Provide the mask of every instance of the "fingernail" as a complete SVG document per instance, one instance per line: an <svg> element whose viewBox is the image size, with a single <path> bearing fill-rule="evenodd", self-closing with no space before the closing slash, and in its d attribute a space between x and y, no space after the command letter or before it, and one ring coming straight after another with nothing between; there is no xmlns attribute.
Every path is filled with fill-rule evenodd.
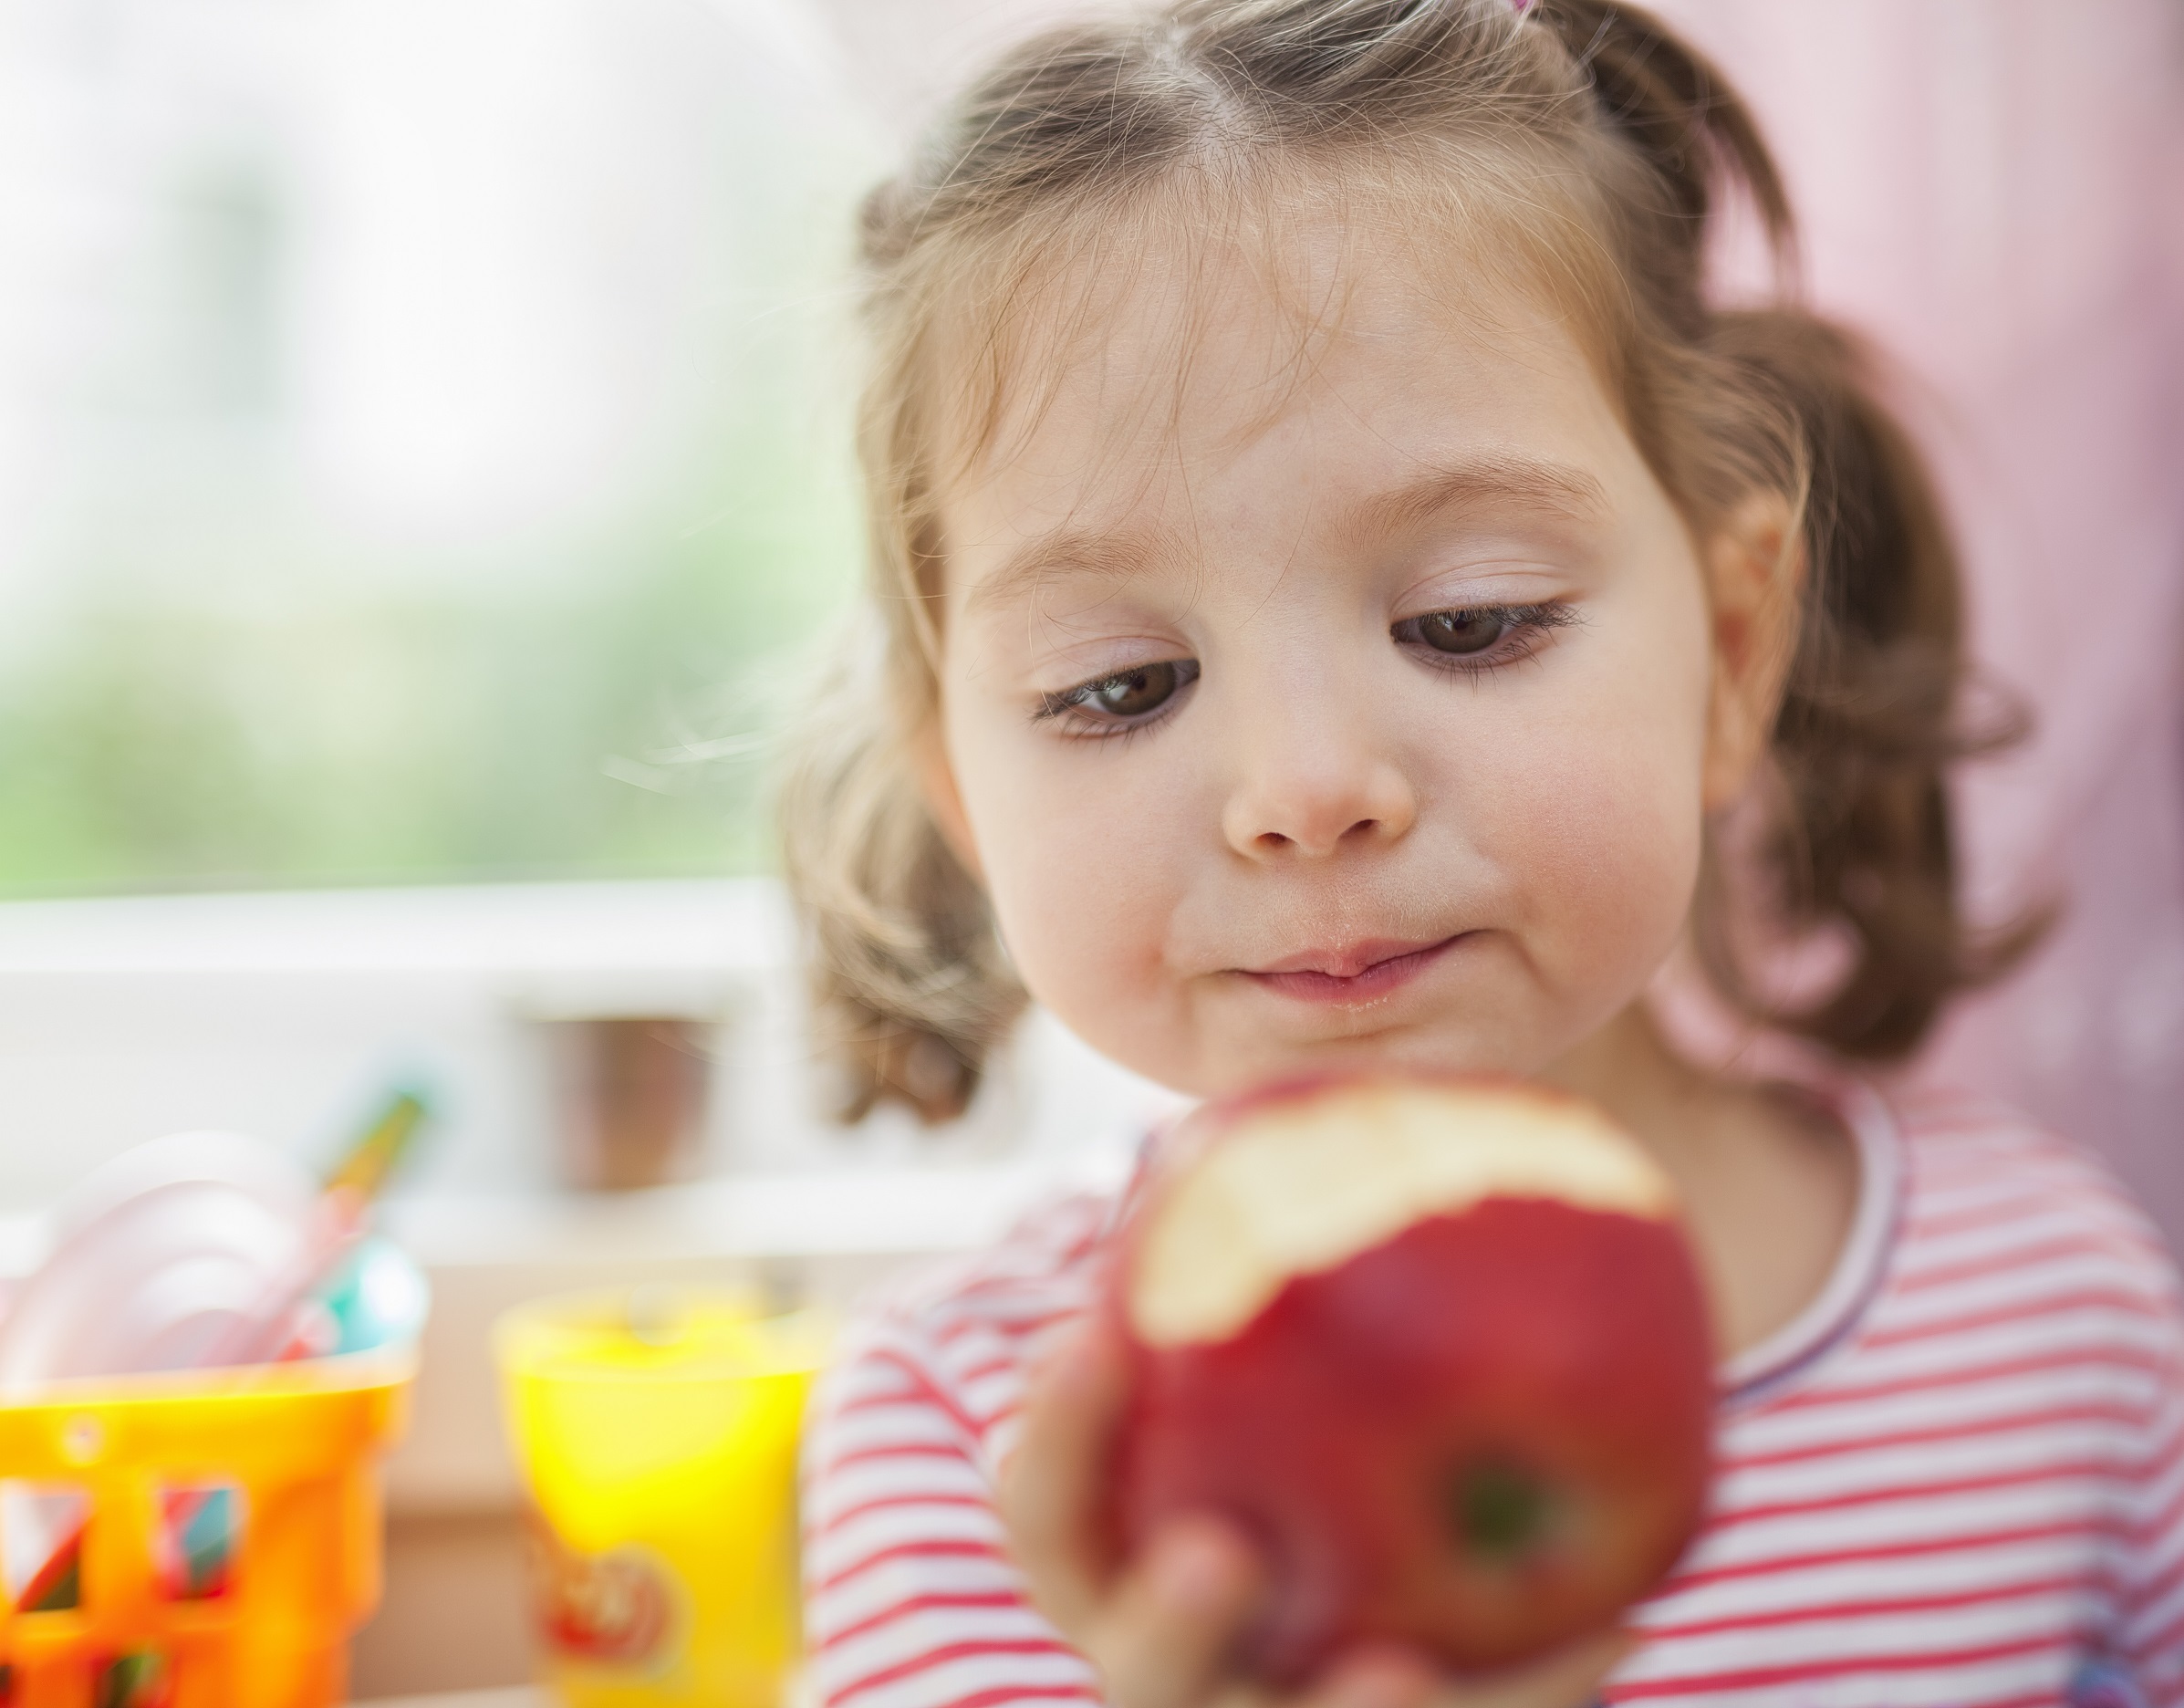
<svg viewBox="0 0 2184 1708"><path fill-rule="evenodd" d="M1171 1534L1160 1543L1154 1565L1154 1583L1160 1594L1202 1612L1222 1608L1233 1599L1243 1578L1235 1549L1216 1536L1196 1529Z"/></svg>
<svg viewBox="0 0 2184 1708"><path fill-rule="evenodd" d="M1422 1661L1398 1652L1377 1652L1350 1665L1334 1693L1338 1708L1414 1708L1432 1692L1436 1680L1431 1668Z"/></svg>

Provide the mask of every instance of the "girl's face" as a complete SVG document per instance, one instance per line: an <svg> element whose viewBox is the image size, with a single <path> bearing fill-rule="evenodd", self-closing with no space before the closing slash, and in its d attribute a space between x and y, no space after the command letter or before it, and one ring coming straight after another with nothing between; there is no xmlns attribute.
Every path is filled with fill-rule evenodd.
<svg viewBox="0 0 2184 1708"><path fill-rule="evenodd" d="M1139 250L1125 284L1089 281L1093 310L1044 343L988 451L941 505L947 559L935 809L986 883L1006 947L1030 991L1092 1046L1142 1074L1198 1095L1317 1068L1382 1062L1536 1074L1566 1056L1635 999L1680 936L1695 888L1710 778L1711 609L1693 543L1574 339L1544 308L1450 288L1448 255L1327 229L1293 232L1280 253Z"/></svg>

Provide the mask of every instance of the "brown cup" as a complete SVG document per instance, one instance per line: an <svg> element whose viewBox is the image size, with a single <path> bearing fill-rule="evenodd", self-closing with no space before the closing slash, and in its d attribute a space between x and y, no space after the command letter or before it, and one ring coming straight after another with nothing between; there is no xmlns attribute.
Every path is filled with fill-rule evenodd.
<svg viewBox="0 0 2184 1708"><path fill-rule="evenodd" d="M702 1154L712 1073L713 1025L682 1016L619 1015L543 1021L551 1053L563 1178L579 1189L615 1192L662 1185L692 1175Z"/></svg>

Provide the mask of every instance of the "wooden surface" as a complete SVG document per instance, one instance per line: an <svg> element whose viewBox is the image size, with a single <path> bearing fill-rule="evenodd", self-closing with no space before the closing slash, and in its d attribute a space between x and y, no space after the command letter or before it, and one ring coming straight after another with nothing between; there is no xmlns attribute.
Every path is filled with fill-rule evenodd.
<svg viewBox="0 0 2184 1708"><path fill-rule="evenodd" d="M393 1513L386 1531L384 1597L374 1617L351 1643L350 1691L359 1702L476 1703L478 1708L503 1708L498 1698L537 1677L525 1593L523 1526L517 1512ZM532 1708L518 1694L506 1708Z"/></svg>
<svg viewBox="0 0 2184 1708"><path fill-rule="evenodd" d="M542 1691L525 1688L379 1699L367 1703L357 1703L352 1708L554 1708L550 1698Z"/></svg>

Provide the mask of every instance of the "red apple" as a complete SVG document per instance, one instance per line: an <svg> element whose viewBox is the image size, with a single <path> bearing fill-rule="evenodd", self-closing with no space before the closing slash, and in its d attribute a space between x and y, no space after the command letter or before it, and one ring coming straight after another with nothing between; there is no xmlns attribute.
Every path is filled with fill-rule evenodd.
<svg viewBox="0 0 2184 1708"><path fill-rule="evenodd" d="M1136 1547L1160 1521L1191 1511L1226 1514L1262 1547L1273 1580L1268 1602L1246 1640L1244 1663L1275 1684L1295 1685L1351 1643L1387 1639L1420 1646L1459 1672L1500 1668L1607 1626L1664 1576L1696 1529L1708 1484L1713 1382L1709 1315L1667 1180L1643 1151L1587 1103L1513 1083L1384 1074L1287 1084L1201 1110L1125 1229L1111 1302L1131 1351L1132 1397L1117 1458L1115 1517L1121 1542Z"/></svg>

